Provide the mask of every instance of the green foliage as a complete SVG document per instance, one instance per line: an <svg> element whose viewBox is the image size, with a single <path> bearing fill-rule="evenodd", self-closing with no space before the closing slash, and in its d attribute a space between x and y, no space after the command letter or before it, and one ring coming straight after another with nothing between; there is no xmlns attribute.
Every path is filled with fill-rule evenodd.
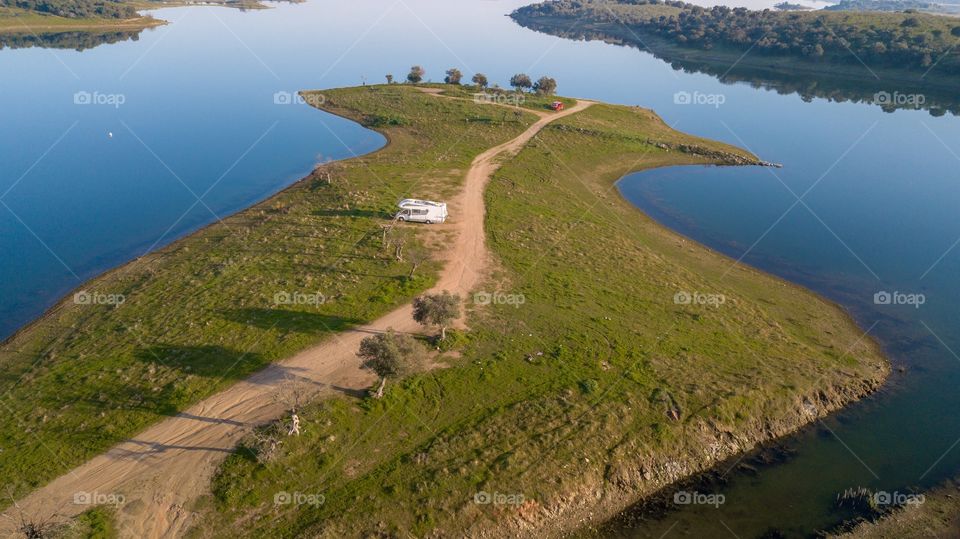
<svg viewBox="0 0 960 539"><path fill-rule="evenodd" d="M128 3L118 0L0 0L0 6L17 8L67 18L102 18L125 19L137 17L138 15L134 7Z"/></svg>
<svg viewBox="0 0 960 539"><path fill-rule="evenodd" d="M410 71L407 76L407 80L411 83L415 84L421 82L425 74L425 69L418 65L416 65L411 67Z"/></svg>
<svg viewBox="0 0 960 539"><path fill-rule="evenodd" d="M785 12L773 10L754 11L740 7L713 6L708 8L673 0L558 0L523 7L512 13L515 18L526 21L577 20L580 24L627 25L635 31L649 32L680 45L708 50L725 47L752 54L790 56L812 59L823 58L833 63L856 64L867 62L871 65L925 70L932 63L931 58L944 58L939 68L953 75L960 74L960 51L956 49L957 40L945 37L950 18L924 14L852 12Z"/></svg>
<svg viewBox="0 0 960 539"><path fill-rule="evenodd" d="M429 294L415 298L413 304L413 318L419 324L427 326L436 326L441 328L441 340L445 339L445 329L449 324L460 316L460 307L461 299L459 295L451 294L448 290L438 294Z"/></svg>
<svg viewBox="0 0 960 539"><path fill-rule="evenodd" d="M474 84L480 88L486 88L488 85L488 79L486 75L481 73L476 73L471 79Z"/></svg>
<svg viewBox="0 0 960 539"><path fill-rule="evenodd" d="M86 511L77 517L78 522L82 531L81 537L85 539L115 539L118 535L114 522L114 516L113 511L105 507L97 507Z"/></svg>
<svg viewBox="0 0 960 539"><path fill-rule="evenodd" d="M462 77L461 71L456 68L451 68L446 71L444 81L446 84L459 85L461 81Z"/></svg>
<svg viewBox="0 0 960 539"><path fill-rule="evenodd" d="M470 334L467 332L461 331L454 329L448 329L444 340L437 342L437 347L441 353L450 351L459 350L468 345L470 341Z"/></svg>
<svg viewBox="0 0 960 539"><path fill-rule="evenodd" d="M539 94L544 95L551 95L555 93L557 88L557 81L551 77L543 76L533 85L533 89Z"/></svg>
<svg viewBox="0 0 960 539"><path fill-rule="evenodd" d="M581 380L578 384L580 389L584 394L588 395L597 393L600 388L599 381L593 378Z"/></svg>
<svg viewBox="0 0 960 539"><path fill-rule="evenodd" d="M406 376L420 370L423 366L423 360L425 353L424 347L411 336L406 334L399 334L390 329L386 332L364 338L361 342L360 348L357 355L363 360L362 367L373 371L381 378L396 378Z"/></svg>
<svg viewBox="0 0 960 539"><path fill-rule="evenodd" d="M519 73L512 76L509 82L510 86L518 90L530 89L533 85L531 78L527 74Z"/></svg>

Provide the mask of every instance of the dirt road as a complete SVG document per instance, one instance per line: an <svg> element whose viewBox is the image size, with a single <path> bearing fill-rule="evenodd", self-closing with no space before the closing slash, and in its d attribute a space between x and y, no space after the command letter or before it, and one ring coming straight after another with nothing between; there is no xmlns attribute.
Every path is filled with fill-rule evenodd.
<svg viewBox="0 0 960 539"><path fill-rule="evenodd" d="M218 464L254 426L275 419L285 413L275 397L282 384L292 377L309 384L318 391L360 391L374 383L373 376L359 368L360 362L355 354L363 337L392 327L398 331L415 332L421 328L411 320L411 305L405 305L367 325L336 335L316 346L275 364L172 417L159 423L49 483L17 503L24 513L43 518L53 515L74 516L88 507L73 502L77 493L122 494L126 500L118 512L118 524L123 537L179 537L190 525L192 513L184 508L193 499L207 491L212 474ZM453 207L458 209L449 222L456 235L456 240L445 253L445 264L434 291L448 290L466 297L480 281L489 256L485 245L483 193L486 183L498 166L498 159L515 154L549 122L577 112L591 105L587 100L562 112L541 112L539 120L516 138L488 150L476 157L466 175L464 189ZM13 532L10 520L1 519L0 534L7 536ZM15 507L5 512L10 517L19 518Z"/></svg>

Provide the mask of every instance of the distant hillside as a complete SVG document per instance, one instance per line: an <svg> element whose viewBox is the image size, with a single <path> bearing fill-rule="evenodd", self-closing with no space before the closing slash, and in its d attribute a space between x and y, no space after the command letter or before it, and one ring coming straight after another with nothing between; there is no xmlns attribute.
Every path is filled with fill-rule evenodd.
<svg viewBox="0 0 960 539"><path fill-rule="evenodd" d="M0 0L0 7L18 8L29 11L73 19L82 18L103 18L126 19L138 17L137 11L130 4L115 0Z"/></svg>
<svg viewBox="0 0 960 539"><path fill-rule="evenodd" d="M774 8L784 11L798 11L811 10L815 8L785 1L774 5Z"/></svg>
<svg viewBox="0 0 960 539"><path fill-rule="evenodd" d="M786 12L771 10L758 11L720 6L706 8L673 0L556 0L523 7L513 12L512 17L523 25L533 27L578 28L619 33L626 27L637 36L647 34L688 49L710 51L713 56L730 55L739 63L738 57L749 52L749 61L765 55L767 63L800 60L810 63L867 66L872 69L889 68L912 71L918 75L936 70L935 75L959 76L960 72L960 20L921 13L884 13L841 11Z"/></svg>
<svg viewBox="0 0 960 539"><path fill-rule="evenodd" d="M911 11L956 15L960 15L960 4L947 4L927 2L920 0L842 0L837 4L826 7L825 11L861 11L884 12L904 12Z"/></svg>

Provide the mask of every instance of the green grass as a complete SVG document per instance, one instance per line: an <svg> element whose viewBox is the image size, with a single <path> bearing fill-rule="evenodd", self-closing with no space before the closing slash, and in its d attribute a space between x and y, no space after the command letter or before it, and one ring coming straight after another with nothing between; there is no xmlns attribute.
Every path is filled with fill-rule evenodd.
<svg viewBox="0 0 960 539"><path fill-rule="evenodd" d="M148 15L129 19L121 19L102 17L68 18L19 8L2 6L0 10L0 33L64 32L71 31L83 32L115 29L132 30L140 30L165 24L167 22ZM147 10L163 8L200 5L213 5L247 10L252 9L265 9L269 7L258 0L205 0L201 1L183 0L120 0L138 10ZM290 0L298 3L303 0Z"/></svg>
<svg viewBox="0 0 960 539"><path fill-rule="evenodd" d="M0 7L0 32L27 33L41 31L76 31L114 29L142 29L163 24L163 21L146 16L129 19L99 18L94 17L86 18L69 18L50 15L18 8L6 7Z"/></svg>
<svg viewBox="0 0 960 539"><path fill-rule="evenodd" d="M106 507L95 507L79 515L69 530L63 534L64 539L114 539L119 537L114 520L114 511Z"/></svg>
<svg viewBox="0 0 960 539"><path fill-rule="evenodd" d="M489 88L483 89L470 85L459 85L455 86L445 85L427 85L443 89L442 95L464 99L483 101L488 100L525 109L540 111L552 111L551 105L554 101L562 101L567 108L576 104L576 99L552 95L542 95L531 92L518 93L511 89L497 88Z"/></svg>
<svg viewBox="0 0 960 539"><path fill-rule="evenodd" d="M923 493L923 503L911 504L896 508L889 513L874 521L862 521L856 524L848 531L828 534L827 537L842 539L884 539L953 537L960 528L960 498L956 495L960 487L960 479L953 478Z"/></svg>
<svg viewBox="0 0 960 539"><path fill-rule="evenodd" d="M467 165L480 152L517 135L536 118L528 114L501 122L496 108L426 95L412 87L398 86L327 91L325 108L369 125L377 125L392 141L383 151L324 167L332 181L317 173L264 202L86 284L82 289L103 294L124 294L125 302L118 307L76 304L68 297L40 320L0 346L0 479L18 497L131 435L238 381L273 361L287 357L342 329L374 319L433 284L439 264L428 262L410 279L410 267L382 249L379 225L392 216L396 201L404 196L444 199L459 191ZM328 301L319 306L274 304L276 293L322 293ZM438 238L425 236L429 227L410 225L401 228L413 240L439 250Z"/></svg>
<svg viewBox="0 0 960 539"><path fill-rule="evenodd" d="M802 424L800 408L805 397L823 407L818 395L829 395L833 404L853 398L883 378L887 366L878 351L840 310L806 291L745 267L729 270L732 261L663 229L621 199L612 184L627 171L707 160L694 154L662 149L688 145L714 155L745 154L738 149L674 132L653 113L639 108L599 105L550 125L496 174L487 191L487 234L498 268L482 290L523 296L524 301L483 307L468 303L470 332L459 337L458 357L449 366L389 386L383 400L336 398L313 404L302 412L304 436L284 440L278 459L261 465L244 446L224 462L212 485L213 498L199 502L204 514L193 537L241 537L474 536L512 536L521 517L547 528L577 521L563 511L579 501L592 513L600 491L616 508L677 478L661 471L673 461L689 472L712 463L705 450L712 447L721 456ZM674 304L674 295L680 291L725 294L726 302L718 307ZM473 498L480 491L525 497L521 506L477 505ZM278 492L324 496L319 505L274 505ZM641 467L652 471L652 481L637 481Z"/></svg>

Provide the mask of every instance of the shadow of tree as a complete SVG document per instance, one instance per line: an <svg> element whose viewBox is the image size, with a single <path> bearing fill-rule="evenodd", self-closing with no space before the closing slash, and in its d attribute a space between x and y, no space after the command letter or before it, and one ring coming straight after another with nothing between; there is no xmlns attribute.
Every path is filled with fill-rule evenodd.
<svg viewBox="0 0 960 539"><path fill-rule="evenodd" d="M345 210L327 209L313 211L313 215L324 217L363 217L389 219L393 216L387 213L372 210L354 209Z"/></svg>
<svg viewBox="0 0 960 539"><path fill-rule="evenodd" d="M361 323L358 319L312 312L281 309L251 308L245 308L226 311L221 314L224 318L231 321L264 329L277 329L283 331L292 331L311 334L330 331L343 331Z"/></svg>
<svg viewBox="0 0 960 539"><path fill-rule="evenodd" d="M210 378L239 379L266 365L267 361L259 354L254 352L243 352L216 345L187 346L179 345L158 345L137 349L134 355L138 360L180 370L182 372Z"/></svg>

